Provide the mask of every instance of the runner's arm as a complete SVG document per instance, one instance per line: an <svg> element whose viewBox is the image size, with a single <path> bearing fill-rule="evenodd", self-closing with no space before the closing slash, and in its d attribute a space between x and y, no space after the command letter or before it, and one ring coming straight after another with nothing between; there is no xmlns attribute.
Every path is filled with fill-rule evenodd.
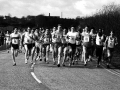
<svg viewBox="0 0 120 90"><path fill-rule="evenodd" d="M108 42L108 38L109 38L107 35L105 42L105 46L107 47Z"/></svg>
<svg viewBox="0 0 120 90"><path fill-rule="evenodd" d="M117 45L118 44L117 37L115 37L115 45Z"/></svg>
<svg viewBox="0 0 120 90"><path fill-rule="evenodd" d="M10 34L10 47L12 43L12 34Z"/></svg>
<svg viewBox="0 0 120 90"><path fill-rule="evenodd" d="M21 44L23 47L23 45L25 34L23 34L21 40Z"/></svg>

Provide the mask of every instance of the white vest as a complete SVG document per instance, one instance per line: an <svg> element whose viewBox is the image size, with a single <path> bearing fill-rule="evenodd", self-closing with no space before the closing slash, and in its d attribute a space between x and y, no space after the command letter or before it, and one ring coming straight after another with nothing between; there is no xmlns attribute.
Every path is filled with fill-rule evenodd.
<svg viewBox="0 0 120 90"><path fill-rule="evenodd" d="M108 37L108 47L110 48L114 48L115 43L115 39L113 38Z"/></svg>
<svg viewBox="0 0 120 90"><path fill-rule="evenodd" d="M27 32L25 32L24 43L29 44L31 44L32 43L31 34L30 34Z"/></svg>
<svg viewBox="0 0 120 90"><path fill-rule="evenodd" d="M104 37L102 35L100 38L100 35L99 37L97 33L96 41L96 45L98 45L102 46L103 45L103 41Z"/></svg>
<svg viewBox="0 0 120 90"><path fill-rule="evenodd" d="M77 34L74 32L68 32L68 34L67 34L69 37L69 43L74 44L76 43L76 38Z"/></svg>
<svg viewBox="0 0 120 90"><path fill-rule="evenodd" d="M12 39L12 44L19 44L19 40L20 36L21 35L17 34L12 33L10 36Z"/></svg>

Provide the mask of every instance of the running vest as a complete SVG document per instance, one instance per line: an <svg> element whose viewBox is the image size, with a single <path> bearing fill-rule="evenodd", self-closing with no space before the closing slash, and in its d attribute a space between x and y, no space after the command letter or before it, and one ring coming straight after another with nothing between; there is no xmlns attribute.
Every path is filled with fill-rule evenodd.
<svg viewBox="0 0 120 90"><path fill-rule="evenodd" d="M51 35L52 34L48 33L50 34L46 33L44 35L44 43L50 43Z"/></svg>
<svg viewBox="0 0 120 90"><path fill-rule="evenodd" d="M32 43L31 34L27 32L25 32L24 37L24 43L27 44L31 44Z"/></svg>
<svg viewBox="0 0 120 90"><path fill-rule="evenodd" d="M35 43L35 36L32 32L30 35L31 38L33 38L31 41L31 43ZM34 39L34 40L33 41L33 39Z"/></svg>
<svg viewBox="0 0 120 90"><path fill-rule="evenodd" d="M35 46L37 47L41 46L40 45L39 41L43 42L40 40L40 34L36 32L34 34L35 36L35 41L36 39L35 44Z"/></svg>
<svg viewBox="0 0 120 90"><path fill-rule="evenodd" d="M61 43L62 35L62 33L57 31L56 30L55 36L56 42Z"/></svg>
<svg viewBox="0 0 120 90"><path fill-rule="evenodd" d="M77 35L76 32L69 32L68 31L67 36L69 36L69 41L68 39L69 43L74 44L76 44L76 39Z"/></svg>
<svg viewBox="0 0 120 90"><path fill-rule="evenodd" d="M55 43L56 41L56 37L55 32L53 32L51 33L52 37L52 42Z"/></svg>
<svg viewBox="0 0 120 90"><path fill-rule="evenodd" d="M80 45L81 43L80 38L81 38L79 33L77 31L76 35L77 33L76 45Z"/></svg>
<svg viewBox="0 0 120 90"><path fill-rule="evenodd" d="M91 35L88 33L84 33L83 38L83 45L86 47L90 47L91 45Z"/></svg>
<svg viewBox="0 0 120 90"><path fill-rule="evenodd" d="M95 45L96 34L90 34L91 36L91 45Z"/></svg>
<svg viewBox="0 0 120 90"><path fill-rule="evenodd" d="M10 41L10 34L6 34L6 41Z"/></svg>
<svg viewBox="0 0 120 90"><path fill-rule="evenodd" d="M103 34L100 38L100 35L99 37L97 33L96 40L96 45L102 46L103 44L103 38L104 40Z"/></svg>
<svg viewBox="0 0 120 90"><path fill-rule="evenodd" d="M18 34L12 33L10 36L12 41L10 42L13 44L19 44L20 35Z"/></svg>
<svg viewBox="0 0 120 90"><path fill-rule="evenodd" d="M67 43L66 36L67 35L63 35L62 42L63 44Z"/></svg>
<svg viewBox="0 0 120 90"><path fill-rule="evenodd" d="M108 47L110 48L114 48L115 42L115 38L114 37L110 37L109 35L108 40Z"/></svg>

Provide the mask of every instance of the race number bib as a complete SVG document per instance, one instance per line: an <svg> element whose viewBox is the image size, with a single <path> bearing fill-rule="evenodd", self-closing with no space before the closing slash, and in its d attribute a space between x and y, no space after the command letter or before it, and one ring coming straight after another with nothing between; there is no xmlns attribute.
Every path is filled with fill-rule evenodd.
<svg viewBox="0 0 120 90"><path fill-rule="evenodd" d="M99 45L102 45L102 40L99 40Z"/></svg>
<svg viewBox="0 0 120 90"><path fill-rule="evenodd" d="M49 43L49 38L45 38L44 41L45 43Z"/></svg>
<svg viewBox="0 0 120 90"><path fill-rule="evenodd" d="M84 37L84 42L89 42L89 37Z"/></svg>
<svg viewBox="0 0 120 90"><path fill-rule="evenodd" d="M75 39L75 38L71 36L70 39L72 41L76 40Z"/></svg>
<svg viewBox="0 0 120 90"><path fill-rule="evenodd" d="M27 43L30 43L30 41L31 40L27 39Z"/></svg>
<svg viewBox="0 0 120 90"><path fill-rule="evenodd" d="M72 36L71 39L72 40L74 41L75 40Z"/></svg>
<svg viewBox="0 0 120 90"><path fill-rule="evenodd" d="M114 46L114 42L110 42L109 45L109 47L113 48Z"/></svg>
<svg viewBox="0 0 120 90"><path fill-rule="evenodd" d="M25 39L25 43L31 43L31 40L27 39Z"/></svg>
<svg viewBox="0 0 120 90"><path fill-rule="evenodd" d="M57 39L57 42L61 42L61 38L58 34L56 41Z"/></svg>
<svg viewBox="0 0 120 90"><path fill-rule="evenodd" d="M12 42L14 44L18 44L18 39L13 39Z"/></svg>

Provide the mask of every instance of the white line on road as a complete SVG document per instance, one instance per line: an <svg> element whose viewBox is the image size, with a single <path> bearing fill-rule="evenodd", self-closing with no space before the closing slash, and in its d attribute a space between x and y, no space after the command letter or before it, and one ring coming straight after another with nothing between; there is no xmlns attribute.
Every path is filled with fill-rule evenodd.
<svg viewBox="0 0 120 90"><path fill-rule="evenodd" d="M41 84L42 82L38 79L34 73L35 72L31 72L31 74L37 82Z"/></svg>
<svg viewBox="0 0 120 90"><path fill-rule="evenodd" d="M112 72L111 70L107 69L103 66L101 65L104 69L113 74L119 77L120 77L120 74L116 72L117 73Z"/></svg>

